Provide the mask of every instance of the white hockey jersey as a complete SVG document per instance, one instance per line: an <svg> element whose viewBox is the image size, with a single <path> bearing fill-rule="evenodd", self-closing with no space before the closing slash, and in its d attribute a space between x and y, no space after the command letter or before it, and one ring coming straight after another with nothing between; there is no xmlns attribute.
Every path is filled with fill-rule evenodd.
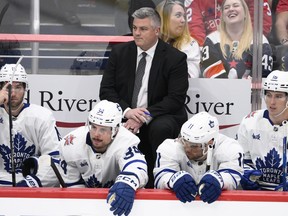
<svg viewBox="0 0 288 216"><path fill-rule="evenodd" d="M164 189L170 189L168 186L168 182L173 174L179 171L185 171L191 174L197 185L206 171L206 161L202 162L192 161L188 159L184 150L183 144L177 139L167 139L157 148L157 158L153 172L155 180L155 188ZM236 140L233 139L221 134L219 134L214 146L212 159L212 163L209 170L214 170L219 172L223 179L224 183L223 189L231 190L236 189L239 184L241 177L243 173L243 150Z"/></svg>
<svg viewBox="0 0 288 216"><path fill-rule="evenodd" d="M287 135L287 127L277 125L273 125L271 120L269 119L268 110L258 110L244 117L239 127L237 136L238 138L238 142L243 146L244 152L244 169L247 164L247 169L251 169L249 167L259 170L261 170L263 174L258 181L261 188L267 190L272 190L284 181L282 181L283 167L283 137Z"/></svg>
<svg viewBox="0 0 288 216"><path fill-rule="evenodd" d="M137 147L140 141L139 138L122 126L120 128L115 138L104 153L97 153L92 147L88 126L82 126L65 136L61 143L60 151L62 176L67 187L74 187L107 188L111 187L115 182L116 177L122 172L129 172L135 174L139 181L139 187L144 187L148 181L147 168L147 164L143 154L139 151Z"/></svg>
<svg viewBox="0 0 288 216"><path fill-rule="evenodd" d="M56 122L52 112L45 108L34 104L24 104L23 108L17 117L12 117L12 137L14 148L14 160L16 179L16 183L23 179L21 166L24 160L32 156L50 155L56 159L59 158L59 146L61 137L56 127ZM0 106L0 155L1 153L0 162L0 186L12 186L12 177L11 173L12 169L11 164L10 132L9 129L9 116L3 106ZM37 175L43 186L51 187L52 186L58 186L59 183L51 167L39 167Z"/></svg>

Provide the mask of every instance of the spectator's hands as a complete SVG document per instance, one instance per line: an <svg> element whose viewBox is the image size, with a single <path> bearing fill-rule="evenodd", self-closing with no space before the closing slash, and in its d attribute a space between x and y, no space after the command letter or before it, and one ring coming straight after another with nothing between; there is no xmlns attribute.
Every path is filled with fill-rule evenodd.
<svg viewBox="0 0 288 216"><path fill-rule="evenodd" d="M182 202L184 203L194 201L198 191L198 188L193 178L188 172L184 171L180 171L176 173L170 178L168 185L175 193L177 198Z"/></svg>
<svg viewBox="0 0 288 216"><path fill-rule="evenodd" d="M8 102L8 86L11 85L7 82L0 91L0 105L1 105Z"/></svg>
<svg viewBox="0 0 288 216"><path fill-rule="evenodd" d="M221 194L224 183L222 177L217 171L211 170L207 172L206 172L201 179L199 185L199 192L200 198L203 202L207 202L209 204L217 200L218 198Z"/></svg>
<svg viewBox="0 0 288 216"><path fill-rule="evenodd" d="M130 212L133 206L135 196L135 192L139 185L137 178L133 176L127 175L122 175L120 174L117 178L115 183L110 189L107 197L107 201L111 206L110 210L112 211L114 215L116 215L121 216L123 213L125 216L129 215Z"/></svg>
<svg viewBox="0 0 288 216"><path fill-rule="evenodd" d="M259 170L244 170L244 173L240 181L240 183L243 189L246 190L256 190L260 189L260 187L257 181L262 175L262 172Z"/></svg>

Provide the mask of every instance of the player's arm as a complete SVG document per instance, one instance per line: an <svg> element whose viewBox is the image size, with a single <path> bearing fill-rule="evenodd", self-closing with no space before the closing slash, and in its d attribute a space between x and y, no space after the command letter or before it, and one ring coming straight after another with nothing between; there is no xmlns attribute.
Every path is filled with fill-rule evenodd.
<svg viewBox="0 0 288 216"><path fill-rule="evenodd" d="M167 139L157 148L157 157L155 165L153 172L155 180L155 188L162 189L168 189L174 191L177 198L182 202L190 202L194 200L198 192L198 188L195 181L190 173L180 169L180 165L176 155L182 154L176 151L181 151L175 144L176 141L171 139Z"/></svg>
<svg viewBox="0 0 288 216"><path fill-rule="evenodd" d="M124 155L120 153L118 157L119 157L119 167L121 171L117 177L113 186L109 190L107 198L107 203L111 206L110 209L114 215L121 215L123 214L128 215L132 209L135 197L136 190L140 188L145 186L148 180L147 169L147 164L145 160L144 156L141 151L137 147L137 145L131 145L126 151Z"/></svg>
<svg viewBox="0 0 288 216"><path fill-rule="evenodd" d="M40 146L40 150L39 154L45 156L43 155L48 155L52 158L54 163L58 170L60 168L59 165L59 149L61 137L56 126L56 121L53 115L50 111L43 110L42 116L43 115L47 116L42 120L42 122L35 123L37 128L38 129L39 129L37 136L38 142ZM56 172L50 172L50 170L43 166L44 167L39 167L38 171L36 175L41 181L44 187L52 187L59 186L59 181L55 173Z"/></svg>

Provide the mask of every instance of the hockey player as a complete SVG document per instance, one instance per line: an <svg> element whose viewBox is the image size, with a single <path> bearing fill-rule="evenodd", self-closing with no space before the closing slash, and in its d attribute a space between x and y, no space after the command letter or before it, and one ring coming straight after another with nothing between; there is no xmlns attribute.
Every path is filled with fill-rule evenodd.
<svg viewBox="0 0 288 216"><path fill-rule="evenodd" d="M14 64L6 64L1 68L0 75L0 148L0 186L9 186L13 185L29 187L39 187L44 186L51 187L60 185L51 166L51 160L50 156L46 161L48 155L52 156L55 160L59 159L59 142L61 138L56 127L56 122L51 111L43 107L34 104L24 103L24 95L28 88L28 80L26 72L23 66ZM10 140L10 127L9 120L12 119L12 142L14 155L11 155ZM8 92L8 88L11 88L11 99L9 102ZM9 116L9 103L11 106L11 116ZM12 170L12 158L14 163L14 166ZM12 180L15 173L15 182Z"/></svg>
<svg viewBox="0 0 288 216"><path fill-rule="evenodd" d="M154 169L155 187L161 189L170 189L174 191L178 199L182 202L192 202L198 194L203 202L211 203L217 200L223 190L232 190L237 188L243 173L243 151L240 145L233 139L219 133L219 127L218 120L206 112L200 112L189 119L182 126L179 138L175 139L167 139L157 148L157 158Z"/></svg>
<svg viewBox="0 0 288 216"><path fill-rule="evenodd" d="M73 131L64 137L60 150L61 160L61 165L63 173L63 177L67 187L110 188L107 201L111 206L110 210L116 215L129 214L132 208L136 190L145 186L148 180L147 169L147 164L143 154L138 150L139 138L121 125L122 115L122 110L119 104L111 102L106 100L102 100L96 104L89 114L88 120L88 124Z"/></svg>
<svg viewBox="0 0 288 216"><path fill-rule="evenodd" d="M244 117L239 127L238 134L238 141L243 146L244 152L244 175L241 181L242 188L249 190L281 190L283 185L283 180L287 172L287 164L283 164L283 158L286 162L286 147L283 153L283 138L287 137L288 103L288 73L283 71L272 71L263 83L263 92L266 105L266 109L259 110L255 111Z"/></svg>

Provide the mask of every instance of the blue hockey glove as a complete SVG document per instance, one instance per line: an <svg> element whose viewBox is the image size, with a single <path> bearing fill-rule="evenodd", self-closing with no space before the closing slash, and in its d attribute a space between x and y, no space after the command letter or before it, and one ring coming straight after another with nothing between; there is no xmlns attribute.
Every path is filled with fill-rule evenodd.
<svg viewBox="0 0 288 216"><path fill-rule="evenodd" d="M117 178L115 183L110 189L107 197L107 201L111 206L110 210L112 211L114 215L116 215L120 216L123 214L126 216L130 213L133 206L135 196L135 192L136 190L139 186L139 182L137 178L135 176L131 175L124 175L120 174Z"/></svg>
<svg viewBox="0 0 288 216"><path fill-rule="evenodd" d="M16 185L16 187L42 187L41 181L40 180L37 176L33 175L27 175L23 180L19 181Z"/></svg>
<svg viewBox="0 0 288 216"><path fill-rule="evenodd" d="M197 195L198 189L198 188L192 176L188 172L184 171L180 171L176 173L169 179L168 186L175 192L176 196L180 201L184 203L193 201Z"/></svg>
<svg viewBox="0 0 288 216"><path fill-rule="evenodd" d="M262 175L262 171L258 170L244 170L244 173L240 181L240 183L242 187L243 190L259 190L260 188L260 187L257 181Z"/></svg>
<svg viewBox="0 0 288 216"><path fill-rule="evenodd" d="M200 198L203 202L207 202L208 204L212 203L217 200L220 195L221 195L222 189L224 185L223 178L217 171L211 170L207 172L206 172L201 179L199 185L199 190Z"/></svg>

